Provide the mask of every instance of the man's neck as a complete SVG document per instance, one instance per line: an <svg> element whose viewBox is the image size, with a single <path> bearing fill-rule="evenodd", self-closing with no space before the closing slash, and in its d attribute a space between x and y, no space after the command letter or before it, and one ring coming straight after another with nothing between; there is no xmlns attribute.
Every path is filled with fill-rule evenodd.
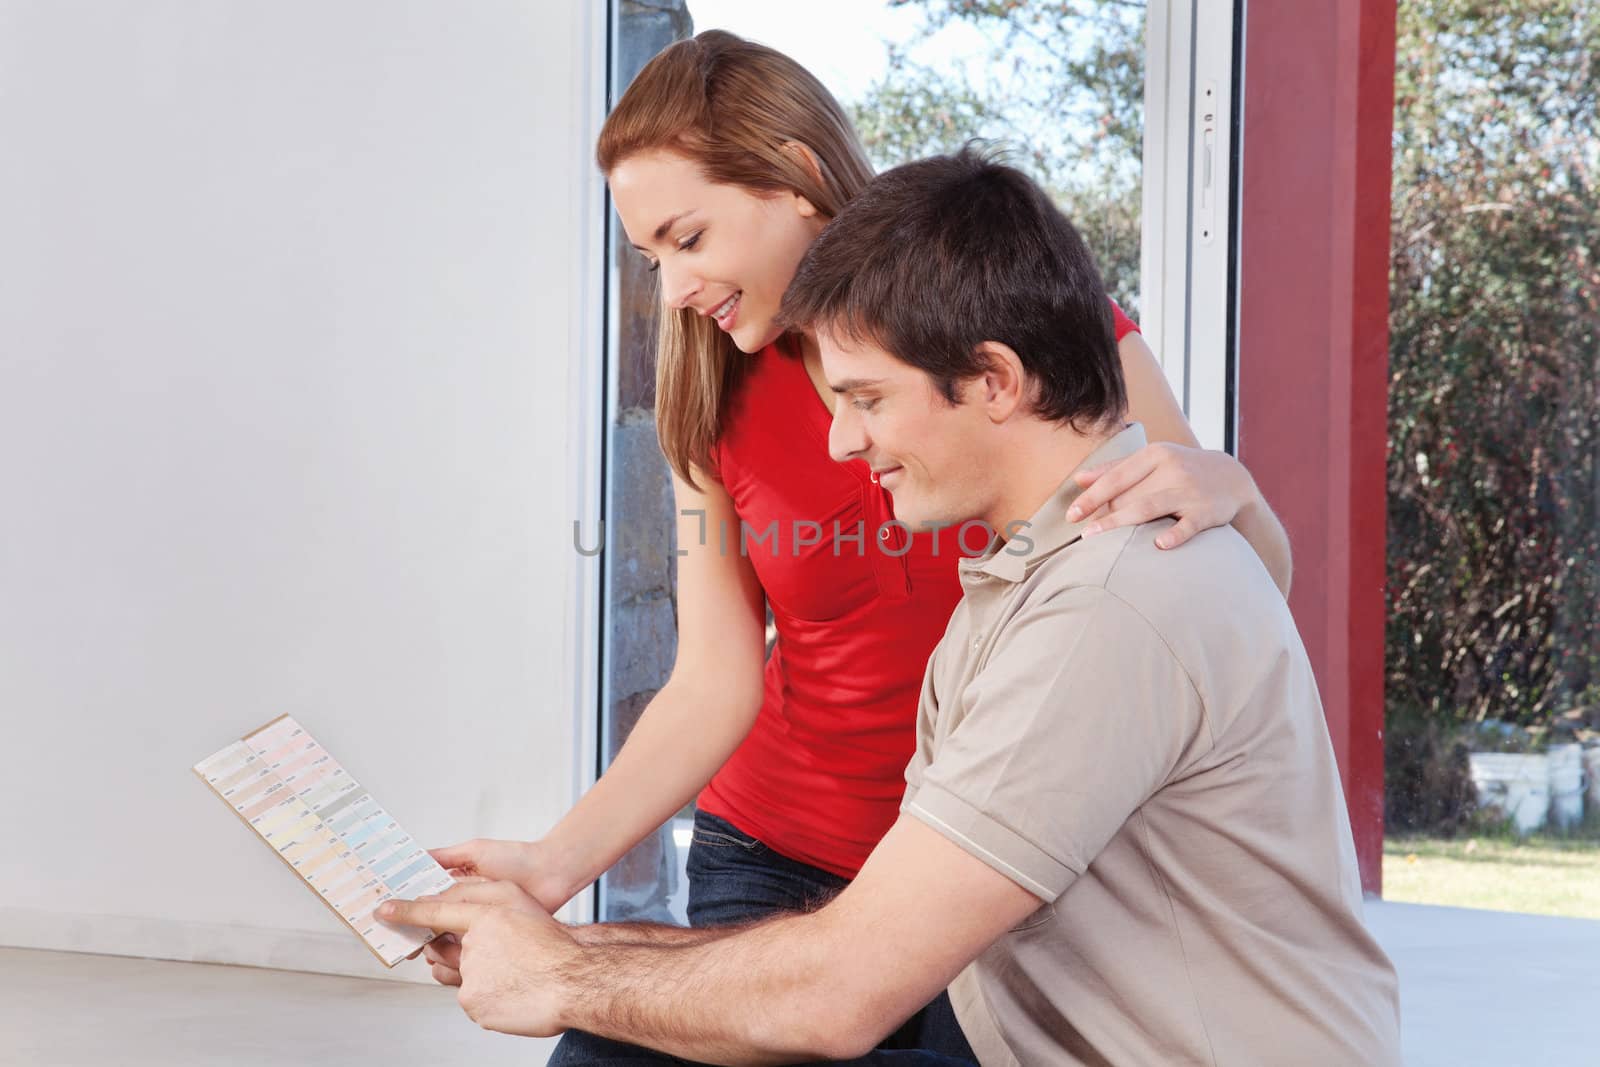
<svg viewBox="0 0 1600 1067"><path fill-rule="evenodd" d="M983 518L1004 539L1017 523L1027 523L1060 488L1069 475L1093 453L1118 432L1119 427L1111 426L1089 434L1081 434L1062 424L1045 424L1030 428L1015 442L997 471L1000 493L991 512Z"/></svg>

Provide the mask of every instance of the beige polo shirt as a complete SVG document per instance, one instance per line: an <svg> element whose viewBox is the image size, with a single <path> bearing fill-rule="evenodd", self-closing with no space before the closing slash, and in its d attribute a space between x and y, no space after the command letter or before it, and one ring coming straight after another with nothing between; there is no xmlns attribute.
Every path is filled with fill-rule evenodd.
<svg viewBox="0 0 1600 1067"><path fill-rule="evenodd" d="M904 809L1047 903L962 972L950 990L958 1018L983 1065L1387 1065L1401 1062L1395 970L1363 925L1356 859L1334 755L1309 662L1283 598L1249 545L1232 528L1209 530L1174 552L1153 547L1169 520L1082 539L1064 514L1077 489L1069 480L1019 537L961 565L964 596L928 666ZM1085 462L1093 465L1130 454L1145 443L1136 424L1115 436Z"/></svg>

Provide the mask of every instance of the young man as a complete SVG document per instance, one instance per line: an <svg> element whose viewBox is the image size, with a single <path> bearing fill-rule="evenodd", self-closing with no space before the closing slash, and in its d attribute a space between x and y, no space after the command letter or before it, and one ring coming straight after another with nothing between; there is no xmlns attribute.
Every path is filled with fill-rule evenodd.
<svg viewBox="0 0 1600 1067"><path fill-rule="evenodd" d="M1255 555L1231 527L1214 528L1173 554L1152 544L1169 520L1083 538L1083 522L1068 521L1076 469L1122 457L1145 443L1141 429L1123 425L1124 396L1107 298L1082 240L1038 188L1020 173L967 152L900 167L878 178L814 243L784 301L789 325L816 331L837 406L829 445L837 460L864 459L893 495L897 519L913 527L978 521L999 534L988 553L961 566L965 595L928 667L903 812L852 885L821 909L735 929L690 931L634 925L563 928L507 883L463 884L441 900L394 906L392 919L461 933L462 1005L484 1027L543 1035L574 1028L698 1061L748 1063L859 1056L948 984L966 1036L984 1064L1387 1064L1400 1062L1394 969L1364 928L1354 852L1334 758L1309 664L1282 598ZM596 1041L593 1062L652 1063L651 1054ZM938 1063L939 1057L875 1052L860 1062Z"/></svg>

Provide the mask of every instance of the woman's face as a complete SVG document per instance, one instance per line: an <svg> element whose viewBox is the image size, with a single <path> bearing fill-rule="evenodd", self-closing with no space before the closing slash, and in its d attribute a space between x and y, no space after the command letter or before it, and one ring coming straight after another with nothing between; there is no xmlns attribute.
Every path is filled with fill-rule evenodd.
<svg viewBox="0 0 1600 1067"><path fill-rule="evenodd" d="M615 166L608 178L614 204L630 241L659 272L663 302L670 308L687 308L713 319L743 352L753 353L774 341L780 332L773 324L783 295L809 245L825 224L812 203L795 193L758 194L741 187L707 181L697 164L673 152L653 151L631 156Z"/></svg>

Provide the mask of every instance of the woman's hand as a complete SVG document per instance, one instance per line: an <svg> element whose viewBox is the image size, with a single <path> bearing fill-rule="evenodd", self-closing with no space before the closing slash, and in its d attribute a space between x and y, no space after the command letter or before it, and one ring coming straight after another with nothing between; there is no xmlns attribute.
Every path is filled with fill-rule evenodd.
<svg viewBox="0 0 1600 1067"><path fill-rule="evenodd" d="M1114 463L1078 472L1073 477L1085 489L1066 512L1070 523L1091 519L1081 534L1085 537L1171 515L1179 521L1156 538L1155 544L1164 550L1178 547L1202 530L1229 524L1261 502L1261 495L1247 469L1229 454L1158 442Z"/></svg>
<svg viewBox="0 0 1600 1067"><path fill-rule="evenodd" d="M488 839L474 839L457 845L430 850L433 859L461 880L488 880L514 883L552 914L565 904L571 892L558 865L552 859L543 843Z"/></svg>

